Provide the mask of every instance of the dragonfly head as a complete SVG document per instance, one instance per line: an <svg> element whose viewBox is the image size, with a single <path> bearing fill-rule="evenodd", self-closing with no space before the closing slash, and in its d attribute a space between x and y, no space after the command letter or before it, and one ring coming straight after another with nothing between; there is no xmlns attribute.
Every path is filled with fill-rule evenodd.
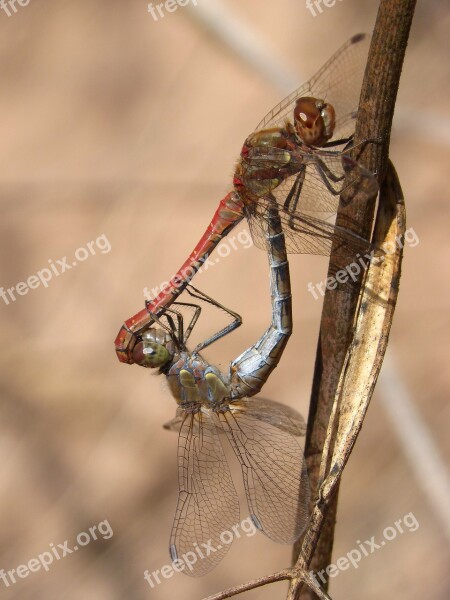
<svg viewBox="0 0 450 600"><path fill-rule="evenodd" d="M324 100L311 97L302 97L297 100L294 112L294 123L297 134L305 144L315 146L320 146L327 142L333 135L335 126L335 112L334 108L331 104L327 104Z"/></svg>
<svg viewBox="0 0 450 600"><path fill-rule="evenodd" d="M141 337L134 347L132 357L134 362L139 365L149 368L163 368L171 362L175 354L175 346L169 334L161 329L151 328L142 333Z"/></svg>

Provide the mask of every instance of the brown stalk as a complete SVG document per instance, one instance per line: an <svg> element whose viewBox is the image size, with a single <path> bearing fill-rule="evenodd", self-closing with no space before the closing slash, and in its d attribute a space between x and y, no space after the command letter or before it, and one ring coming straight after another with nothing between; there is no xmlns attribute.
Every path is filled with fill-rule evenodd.
<svg viewBox="0 0 450 600"><path fill-rule="evenodd" d="M368 143L357 160L371 171L377 174L380 188L383 184L388 164L390 133L401 72L416 0L381 0L379 8L362 89L355 135L355 146L366 140L379 140L379 143ZM338 293L326 293L324 302L313 383L305 451L312 485L313 497L317 497L319 478L320 459L325 443L330 416L343 365L350 343L356 304L358 299L358 290L348 288ZM305 548L301 539L294 547L294 561L302 550L304 562L315 572L325 569L331 562L339 483L318 530ZM356 233L365 237L369 235L374 221L375 199L368 203L353 202L347 206L343 206L338 215L338 223L353 222ZM301 598L314 598L313 594L305 586ZM324 532L319 538L321 528Z"/></svg>
<svg viewBox="0 0 450 600"><path fill-rule="evenodd" d="M304 583L323 600L329 600L328 596L308 571L308 562L314 551L324 520L327 509L332 501L342 473L361 427L382 363L387 345L398 293L403 245L395 243L398 239L402 240L405 232L405 208L400 185L393 165L389 161L387 173L380 191L380 203L374 233L374 242L381 246L389 244L396 248L395 252L381 264L371 264L367 271L352 329L352 341L347 352L340 374L335 397L333 416L327 431L327 440L333 438L333 445L328 445L330 451L327 457L330 467L321 484L319 496L314 505L310 522L303 538L302 552L294 566L211 596L206 600L222 600L252 589L283 580L291 581L287 599L294 600Z"/></svg>
<svg viewBox="0 0 450 600"><path fill-rule="evenodd" d="M401 71L416 0L381 0L368 60L360 101L360 107L355 136L355 146L366 140L376 140L362 147L364 151L357 156L358 162L377 174L380 187L380 199L375 219L376 202L358 202L357 189L353 201L346 205L344 197L336 222L348 227L349 221L357 234L368 238L375 222L373 240L377 245L392 244L396 251L381 264L370 264L361 289L350 288L325 294L313 384L305 452L312 489L311 519L306 531L294 548L294 566L211 596L206 600L221 600L258 587L286 579L290 581L288 600L321 598L327 600L328 596L308 571L321 571L331 564L339 481L362 425L384 357L397 298L402 258L402 245L397 244L405 232L405 209L400 185L394 168L388 158L391 127Z"/></svg>

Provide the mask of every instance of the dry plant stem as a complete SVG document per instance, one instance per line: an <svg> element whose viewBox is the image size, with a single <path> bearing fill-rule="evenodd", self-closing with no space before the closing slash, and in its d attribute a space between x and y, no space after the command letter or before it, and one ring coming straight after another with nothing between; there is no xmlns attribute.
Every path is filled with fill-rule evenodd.
<svg viewBox="0 0 450 600"><path fill-rule="evenodd" d="M290 585L287 600L295 597L290 595L294 593L298 585L305 581L315 591L321 600L331 600L327 594L321 590L316 581L307 573L295 568L289 568L274 574L257 579L226 590L211 596L203 600L223 600L254 589L273 583L284 580L290 580Z"/></svg>
<svg viewBox="0 0 450 600"><path fill-rule="evenodd" d="M304 540L305 553L293 567L210 596L207 600L221 600L264 585L285 579L291 580L287 600L295 600L301 587L304 583L322 600L331 600L308 571L308 565L304 557L313 552L324 517L324 510L335 497L335 490L361 427L381 366L386 348L398 293L403 245L396 245L396 240L403 238L405 230L405 211L401 189L393 166L389 164L388 171L380 192L380 201L374 233L374 239L379 245L390 244L396 252L380 265L370 264L353 325L352 342L346 355L334 403L340 415L331 456L331 468L321 487Z"/></svg>
<svg viewBox="0 0 450 600"><path fill-rule="evenodd" d="M416 0L381 0L362 90L359 113L355 136L355 145L365 140L378 140L381 142L367 144L358 161L377 174L381 185L386 172L391 126L401 71ZM337 293L327 293L325 297L313 384L305 452L311 477L312 497L317 497L319 482L320 457L325 443L332 406L339 383L342 367L351 339L354 312L359 292L347 290ZM308 537L303 545L302 539L294 548L294 560L297 560L301 549L303 565L309 565L316 572L326 568L331 562L337 499L338 484L332 488L336 496L328 511L326 505L312 533L308 528ZM350 221L357 234L368 236L372 227L375 205L375 200L371 203L358 203L357 196L352 203L343 207L338 216L338 222L347 225ZM302 598L314 598L312 592L304 587ZM324 535L318 537L323 527Z"/></svg>
<svg viewBox="0 0 450 600"><path fill-rule="evenodd" d="M283 579L291 580L287 600L296 600L301 592L302 598L328 600L327 595L308 572L310 568L315 572L325 569L331 562L338 487L340 478L361 427L383 360L397 297L402 255L402 251L395 239L405 231L405 214L401 189L394 168L388 161L390 131L402 65L416 0L381 0L365 76L355 137L355 145L364 140L379 140L376 144L368 143L357 160L378 175L380 184L380 200L373 241L381 246L386 241L397 249L382 266L371 264L366 274L362 291L349 289L325 295L313 386L305 452L311 481L313 503L311 520L304 535L294 548L294 567L211 596L207 600L220 600ZM360 235L369 236L372 228L376 203L358 203L357 189L353 201L347 205L343 197L337 222L347 227L351 224L353 230ZM323 447L327 449L322 461Z"/></svg>
<svg viewBox="0 0 450 600"><path fill-rule="evenodd" d="M403 251L402 246L397 244L396 252L379 265L371 266L367 273L356 313L351 343L346 354L338 382L333 411L336 416L336 432L331 425L328 430L328 435L334 435L330 459L330 468L320 488L318 500L315 505L311 522L304 538L303 550L297 565L306 569L308 556L313 552L326 509L334 498L342 473L361 428L382 364L387 345L398 293ZM402 191L395 169L392 164L388 162L388 170L380 191L380 202L374 234L374 242L381 245L396 244L396 239L403 240L406 225L405 210Z"/></svg>
<svg viewBox="0 0 450 600"><path fill-rule="evenodd" d="M291 577L291 569L286 569L277 573L259 578L221 592L204 599L205 600L223 600L232 597L241 593L273 583L284 580L289 580Z"/></svg>

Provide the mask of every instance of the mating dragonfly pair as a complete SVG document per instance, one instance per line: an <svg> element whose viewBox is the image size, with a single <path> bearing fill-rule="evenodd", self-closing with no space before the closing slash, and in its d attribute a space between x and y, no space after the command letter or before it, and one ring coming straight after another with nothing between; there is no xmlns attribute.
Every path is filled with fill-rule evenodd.
<svg viewBox="0 0 450 600"><path fill-rule="evenodd" d="M141 311L124 323L115 342L119 361L157 369L167 377L171 392L178 404L177 416L165 427L179 432L178 455L179 496L170 542L170 554L174 561L206 543L215 550L190 567L189 574L204 575L222 559L230 545L221 542L221 534L239 524L239 504L222 443L228 439L241 466L250 515L256 527L277 542L290 543L298 538L307 523L309 500L308 478L298 438L306 432L303 418L294 410L273 401L253 398L261 389L280 359L292 330L291 292L287 252L329 255L333 246L334 254L350 259L371 249L370 243L344 227L338 227L330 220L336 213L340 196L347 189L358 189L358 200L373 198L379 189L375 177L349 157L369 40L368 35L353 36L312 79L287 97L266 116L245 142L235 172L232 191L220 202L213 219L191 255L163 291ZM269 258L272 311L271 324L258 341L231 362L228 376L202 358L200 352L241 325L241 317L188 284L217 244L245 217L248 223L255 245L266 250ZM218 306L232 317L231 323L189 351L186 345L201 311L198 302L180 302L176 299L185 289L194 300ZM194 311L186 328L182 312L186 307Z"/></svg>

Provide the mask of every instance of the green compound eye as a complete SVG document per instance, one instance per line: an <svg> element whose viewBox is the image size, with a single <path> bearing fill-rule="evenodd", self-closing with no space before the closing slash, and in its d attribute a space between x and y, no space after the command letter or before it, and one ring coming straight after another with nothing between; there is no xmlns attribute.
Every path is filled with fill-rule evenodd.
<svg viewBox="0 0 450 600"><path fill-rule="evenodd" d="M163 345L153 341L144 340L135 345L133 352L133 359L135 363L143 367L156 368L161 367L171 360L171 356L166 347Z"/></svg>

